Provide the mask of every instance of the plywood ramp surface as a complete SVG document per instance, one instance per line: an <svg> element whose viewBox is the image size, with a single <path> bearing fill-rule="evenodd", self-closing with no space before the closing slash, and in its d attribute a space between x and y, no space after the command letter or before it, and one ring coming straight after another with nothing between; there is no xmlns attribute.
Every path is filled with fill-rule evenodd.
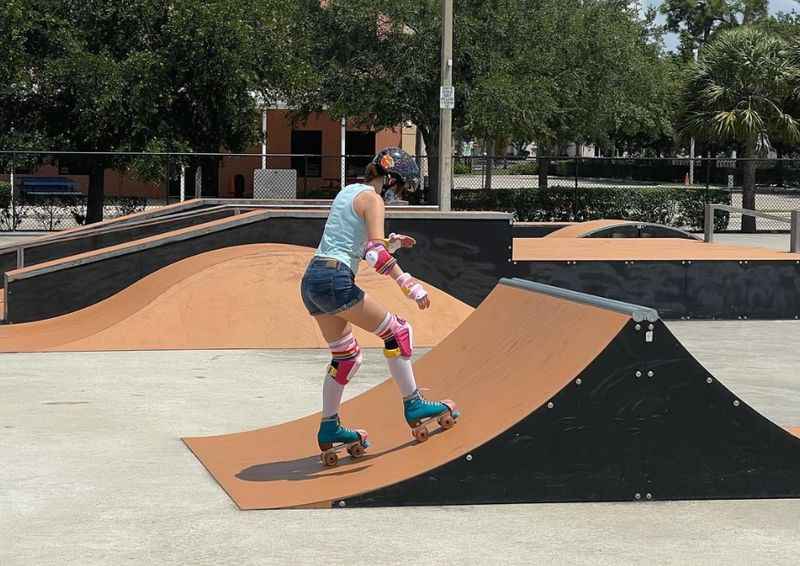
<svg viewBox="0 0 800 566"><path fill-rule="evenodd" d="M506 430L545 403L599 355L629 321L629 316L500 284L455 332L414 365L418 383L429 399L452 398L460 408L463 417L452 430L434 435L424 444L415 444L404 420L399 392L394 383L389 380L343 405L341 413L345 425L367 429L372 444L367 456L354 462L346 458L333 470L321 467L316 439L319 414L270 428L222 436L184 439L189 447L241 509L279 508L329 504L336 500L379 489L430 470L462 456Z"/></svg>
<svg viewBox="0 0 800 566"><path fill-rule="evenodd" d="M302 275L313 252L308 248L277 244L256 244L221 249L185 259L148 276L114 296L80 311L42 321L0 327L0 352L268 348L321 348L327 346L315 323L303 306L299 290ZM367 269L361 269L357 279L359 285L389 309L409 319L414 327L419 346L434 346L460 324L472 311L471 307L428 285L433 307L423 313L401 293L394 282ZM356 329L356 336L364 347L381 347L381 342L373 334Z"/></svg>
<svg viewBox="0 0 800 566"><path fill-rule="evenodd" d="M734 260L783 260L800 261L800 254L793 254L752 247L712 244L697 241L681 239L599 238L515 238L513 244L513 261L670 261L693 260L699 261Z"/></svg>

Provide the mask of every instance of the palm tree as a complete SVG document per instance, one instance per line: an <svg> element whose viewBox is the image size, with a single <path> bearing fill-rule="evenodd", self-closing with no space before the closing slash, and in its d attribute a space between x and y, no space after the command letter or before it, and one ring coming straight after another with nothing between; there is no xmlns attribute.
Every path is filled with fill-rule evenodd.
<svg viewBox="0 0 800 566"><path fill-rule="evenodd" d="M756 158L765 154L771 147L771 140L794 142L800 140L800 122L795 114L800 94L800 59L792 53L794 49L779 37L751 27L740 27L720 33L703 51L699 61L691 66L683 95L684 108L679 126L682 133L712 142L732 142L738 145L745 160L740 163L743 175L743 207L755 210ZM742 222L742 232L755 232L756 226L755 218L745 217Z"/></svg>

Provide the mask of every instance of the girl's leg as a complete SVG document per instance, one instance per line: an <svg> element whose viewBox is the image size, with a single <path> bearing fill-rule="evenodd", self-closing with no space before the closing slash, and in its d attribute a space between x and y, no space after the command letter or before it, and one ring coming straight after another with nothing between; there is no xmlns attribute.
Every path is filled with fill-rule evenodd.
<svg viewBox="0 0 800 566"><path fill-rule="evenodd" d="M384 351L389 369L399 388L404 399L411 396L417 391L417 387L411 363L411 355L413 351L413 338L411 326L388 311L379 303L372 299L369 295L365 295L364 299L351 308L339 314L341 318L361 328L377 335L384 340L385 347Z"/></svg>
<svg viewBox="0 0 800 566"><path fill-rule="evenodd" d="M374 333L384 340L385 348L384 353L392 376L396 382L403 397L404 413L407 423L413 428L428 419L451 411L455 418L458 414L451 402L426 401L418 390L411 362L411 356L413 352L413 332L411 326L388 311L367 295L363 300L350 309L339 314L340 317L366 330Z"/></svg>
<svg viewBox="0 0 800 566"><path fill-rule="evenodd" d="M335 418L337 416L345 386L360 367L362 358L359 346L352 334L352 328L346 320L333 315L318 315L315 319L330 349L332 358L323 385L323 400L322 415L323 419Z"/></svg>

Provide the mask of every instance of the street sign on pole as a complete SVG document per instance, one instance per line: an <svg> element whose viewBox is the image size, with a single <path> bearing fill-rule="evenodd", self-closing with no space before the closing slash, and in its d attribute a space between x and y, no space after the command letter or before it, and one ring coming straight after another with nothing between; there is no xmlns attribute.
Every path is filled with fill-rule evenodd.
<svg viewBox="0 0 800 566"><path fill-rule="evenodd" d="M442 86L440 89L440 109L449 109L451 110L455 108L455 88L452 86Z"/></svg>

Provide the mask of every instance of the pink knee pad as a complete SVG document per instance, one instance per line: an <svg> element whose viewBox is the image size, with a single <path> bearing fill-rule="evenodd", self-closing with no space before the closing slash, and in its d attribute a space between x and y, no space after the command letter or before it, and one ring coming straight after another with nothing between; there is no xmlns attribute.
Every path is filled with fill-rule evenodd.
<svg viewBox="0 0 800 566"><path fill-rule="evenodd" d="M396 349L391 349L387 348L384 353L388 357L394 357L401 356L409 358L413 355L413 328L408 322L389 312L383 323L379 326L375 333L386 343L393 339L397 345Z"/></svg>
<svg viewBox="0 0 800 566"><path fill-rule="evenodd" d="M328 375L338 383L345 386L351 380L362 364L363 358L359 345L354 337L351 333L341 339L329 345L332 355L332 360L328 370Z"/></svg>

